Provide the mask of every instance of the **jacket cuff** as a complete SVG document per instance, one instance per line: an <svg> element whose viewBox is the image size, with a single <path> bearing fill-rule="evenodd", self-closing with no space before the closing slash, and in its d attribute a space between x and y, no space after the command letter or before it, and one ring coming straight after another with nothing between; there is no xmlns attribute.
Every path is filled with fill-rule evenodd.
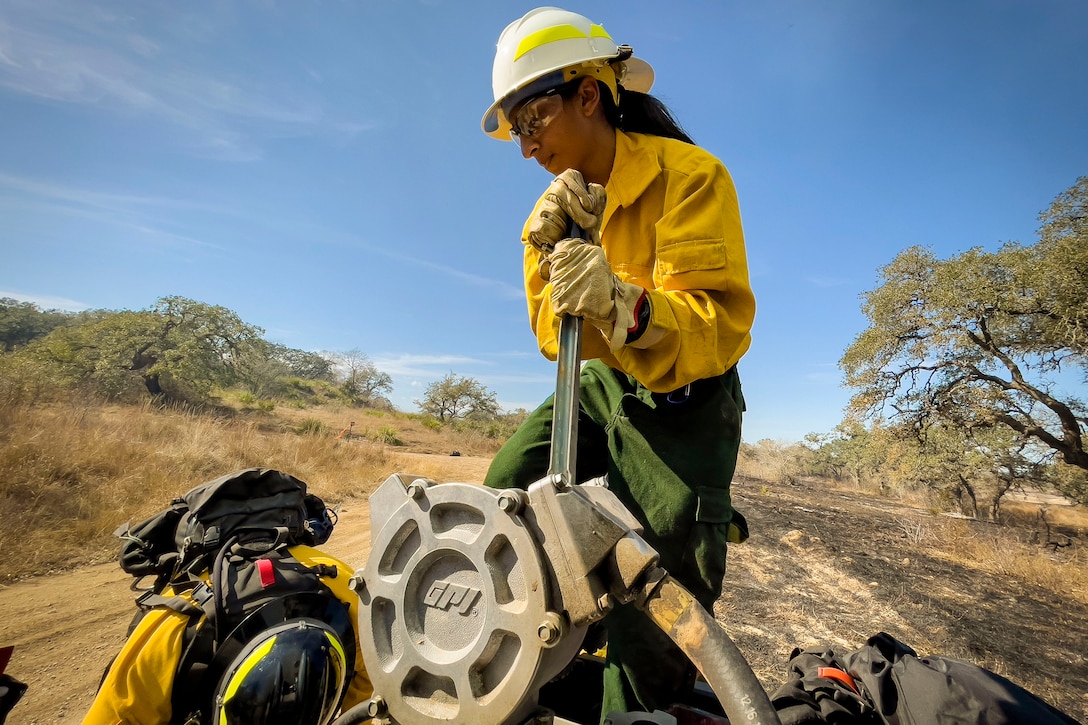
<svg viewBox="0 0 1088 725"><path fill-rule="evenodd" d="M636 349L646 349L654 345L664 337L667 329L661 325L660 321L655 325L655 307L651 301L651 295L644 290L643 297L639 299L640 305L636 311L637 334L632 335L629 331L627 346Z"/></svg>

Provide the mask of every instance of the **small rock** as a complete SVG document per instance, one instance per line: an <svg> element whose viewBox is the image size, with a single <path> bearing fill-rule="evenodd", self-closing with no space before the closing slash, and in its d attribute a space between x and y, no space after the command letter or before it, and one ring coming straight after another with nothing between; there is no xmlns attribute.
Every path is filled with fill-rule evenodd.
<svg viewBox="0 0 1088 725"><path fill-rule="evenodd" d="M902 566L906 567L911 565L911 561L909 558L903 558L901 562Z"/></svg>
<svg viewBox="0 0 1088 725"><path fill-rule="evenodd" d="M780 542L789 545L797 545L804 537L804 533L799 530L795 529L786 533L780 538Z"/></svg>

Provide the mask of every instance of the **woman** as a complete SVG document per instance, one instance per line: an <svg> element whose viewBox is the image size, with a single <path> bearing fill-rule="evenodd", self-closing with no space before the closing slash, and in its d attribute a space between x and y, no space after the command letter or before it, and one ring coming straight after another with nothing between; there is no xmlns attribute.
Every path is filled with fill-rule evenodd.
<svg viewBox="0 0 1088 725"><path fill-rule="evenodd" d="M735 364L749 347L754 311L737 199L732 180L722 163L692 142L661 103L648 94L654 71L584 16L554 8L538 8L508 26L500 36L493 72L494 101L481 122L486 134L520 144L522 154L557 176L537 204L523 231L525 281L530 321L544 356L557 359L560 315L571 314L585 318L580 396L576 481L607 474L610 487L644 525L644 537L661 554L661 562L710 612L721 591L727 542L747 538L745 521L731 507L729 488L739 448L744 404ZM602 713L664 709L693 684L694 670L680 651L638 610L619 606L605 620L608 642ZM496 456L485 479L488 486L524 488L546 475L550 457L552 399L536 409ZM582 227L589 242L565 238L571 219Z"/></svg>

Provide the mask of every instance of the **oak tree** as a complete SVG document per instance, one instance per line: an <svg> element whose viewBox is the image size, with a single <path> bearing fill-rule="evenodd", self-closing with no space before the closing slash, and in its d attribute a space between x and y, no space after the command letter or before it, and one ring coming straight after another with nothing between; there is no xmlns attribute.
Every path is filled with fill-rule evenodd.
<svg viewBox="0 0 1088 725"><path fill-rule="evenodd" d="M422 413L430 415L442 422L464 419L477 420L490 420L499 415L500 409L497 400L497 394L489 390L473 378L458 376L451 372L443 378L430 384L427 388L422 399L415 401Z"/></svg>
<svg viewBox="0 0 1088 725"><path fill-rule="evenodd" d="M131 396L138 387L153 395L175 400L200 401L214 386L234 383L237 364L249 352L264 345L261 329L245 323L230 309L175 296L160 299L148 310L99 313L83 324L58 328L39 341L32 352L65 377L69 384L80 385L113 400Z"/></svg>
<svg viewBox="0 0 1088 725"><path fill-rule="evenodd" d="M850 406L853 413L880 415L921 430L935 424L967 430L1003 428L1016 434L1013 450L1029 462L1054 455L1068 465L1088 471L1088 454L1084 440L1088 427L1088 409L1079 395L1088 377L1088 177L1082 177L1042 214L1038 241L1031 245L1007 243L994 253L976 248L942 261L922 246L906 249L881 271L881 284L862 298L869 325L848 348L840 362L848 385L855 389Z"/></svg>

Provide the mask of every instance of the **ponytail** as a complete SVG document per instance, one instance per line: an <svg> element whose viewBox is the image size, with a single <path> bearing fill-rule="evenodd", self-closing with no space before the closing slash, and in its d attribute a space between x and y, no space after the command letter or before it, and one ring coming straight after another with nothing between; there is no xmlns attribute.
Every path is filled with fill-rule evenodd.
<svg viewBox="0 0 1088 725"><path fill-rule="evenodd" d="M618 108L613 101L611 92L606 85L600 82L601 94L606 118L612 126L627 133L639 133L675 139L694 145L695 143L683 129L666 106L658 99L648 94L620 88Z"/></svg>

